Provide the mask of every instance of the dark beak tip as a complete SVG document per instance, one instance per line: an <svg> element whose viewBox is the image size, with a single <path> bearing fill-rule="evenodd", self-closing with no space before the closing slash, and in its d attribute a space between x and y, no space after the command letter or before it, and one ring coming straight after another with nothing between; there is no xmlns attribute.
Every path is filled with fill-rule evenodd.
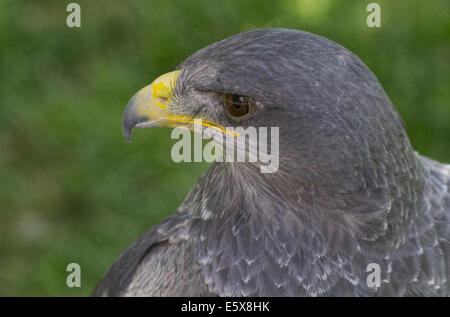
<svg viewBox="0 0 450 317"><path fill-rule="evenodd" d="M124 111L122 121L122 131L123 135L128 142L132 141L131 140L131 135L134 128L137 122L137 118L135 116L133 112L133 102L134 98L132 98L132 99L128 104Z"/></svg>
<svg viewBox="0 0 450 317"><path fill-rule="evenodd" d="M129 127L128 125L124 124L123 123L122 131L123 135L129 144L130 140L131 142L131 137L132 131L134 126Z"/></svg>

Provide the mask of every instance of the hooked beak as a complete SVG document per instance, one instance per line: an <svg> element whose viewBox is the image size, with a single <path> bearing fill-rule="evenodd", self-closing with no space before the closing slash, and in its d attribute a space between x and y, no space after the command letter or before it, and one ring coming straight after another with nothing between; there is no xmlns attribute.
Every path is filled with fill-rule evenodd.
<svg viewBox="0 0 450 317"><path fill-rule="evenodd" d="M178 114L170 113L167 108L172 99L173 95L181 70L177 70L165 74L159 77L150 84L137 92L128 103L124 111L122 123L122 127L125 138L129 141L134 127L142 128L165 127L174 127L183 126L192 130L194 124L199 124L203 126L210 127L230 135L236 136L237 134L228 130L224 127L199 117L194 118L184 114Z"/></svg>
<svg viewBox="0 0 450 317"><path fill-rule="evenodd" d="M149 85L139 90L131 99L128 103L124 111L122 123L123 134L128 141L130 141L132 130L136 127L159 127L170 126L170 119L174 119L167 111L167 106L173 95L173 91L176 86L177 80L181 71L177 70L160 76Z"/></svg>

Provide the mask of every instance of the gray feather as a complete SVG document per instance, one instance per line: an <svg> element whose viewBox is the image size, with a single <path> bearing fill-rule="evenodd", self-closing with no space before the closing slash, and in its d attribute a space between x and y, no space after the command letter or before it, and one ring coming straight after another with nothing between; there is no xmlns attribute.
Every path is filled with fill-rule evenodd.
<svg viewBox="0 0 450 317"><path fill-rule="evenodd" d="M246 163L215 163L203 176L174 215L145 234L127 249L112 266L92 295L229 296L450 296L450 167L421 156L412 150L402 120L376 78L357 57L344 48L322 37L300 31L277 29L262 29L239 34L200 50L180 65L182 72L175 89L179 107L195 112L204 111L203 116L225 126L236 126L236 122L224 115L220 103L221 92L248 95L264 105L264 110L240 121L243 126L280 126L280 170L273 174L260 174L257 165ZM369 288L366 281L369 263L379 263L383 282L378 289ZM198 105L201 100L210 100L207 107Z"/></svg>

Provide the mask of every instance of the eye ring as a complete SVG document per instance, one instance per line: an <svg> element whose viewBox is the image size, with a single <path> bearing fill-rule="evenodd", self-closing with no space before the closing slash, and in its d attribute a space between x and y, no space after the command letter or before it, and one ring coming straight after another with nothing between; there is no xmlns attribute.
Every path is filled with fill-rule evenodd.
<svg viewBox="0 0 450 317"><path fill-rule="evenodd" d="M253 111L254 107L253 103L249 97L236 94L223 94L224 101L226 110L229 115L234 118L240 118L245 116Z"/></svg>

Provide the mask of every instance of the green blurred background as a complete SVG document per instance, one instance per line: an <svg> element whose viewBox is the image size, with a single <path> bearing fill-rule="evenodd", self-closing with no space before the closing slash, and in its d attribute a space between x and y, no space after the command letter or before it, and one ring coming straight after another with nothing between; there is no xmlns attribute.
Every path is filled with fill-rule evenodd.
<svg viewBox="0 0 450 317"><path fill-rule="evenodd" d="M82 28L66 27L66 5L72 1L1 1L0 6L0 296L73 296L88 295L107 268L128 245L149 228L173 212L208 165L197 163L174 164L170 158L170 130L137 130L130 145L121 135L121 117L124 107L135 91L151 82L156 76L171 70L186 57L202 47L236 33L260 27L283 27L300 29L322 35L348 48L361 58L377 76L404 119L414 148L421 153L441 161L450 162L450 151L449 40L450 36L449 1L377 1L381 6L382 28L367 28L366 23L368 1L311 0L307 1L137 1L77 1L81 7ZM82 288L66 287L66 265L72 262L80 263L82 270Z"/></svg>

